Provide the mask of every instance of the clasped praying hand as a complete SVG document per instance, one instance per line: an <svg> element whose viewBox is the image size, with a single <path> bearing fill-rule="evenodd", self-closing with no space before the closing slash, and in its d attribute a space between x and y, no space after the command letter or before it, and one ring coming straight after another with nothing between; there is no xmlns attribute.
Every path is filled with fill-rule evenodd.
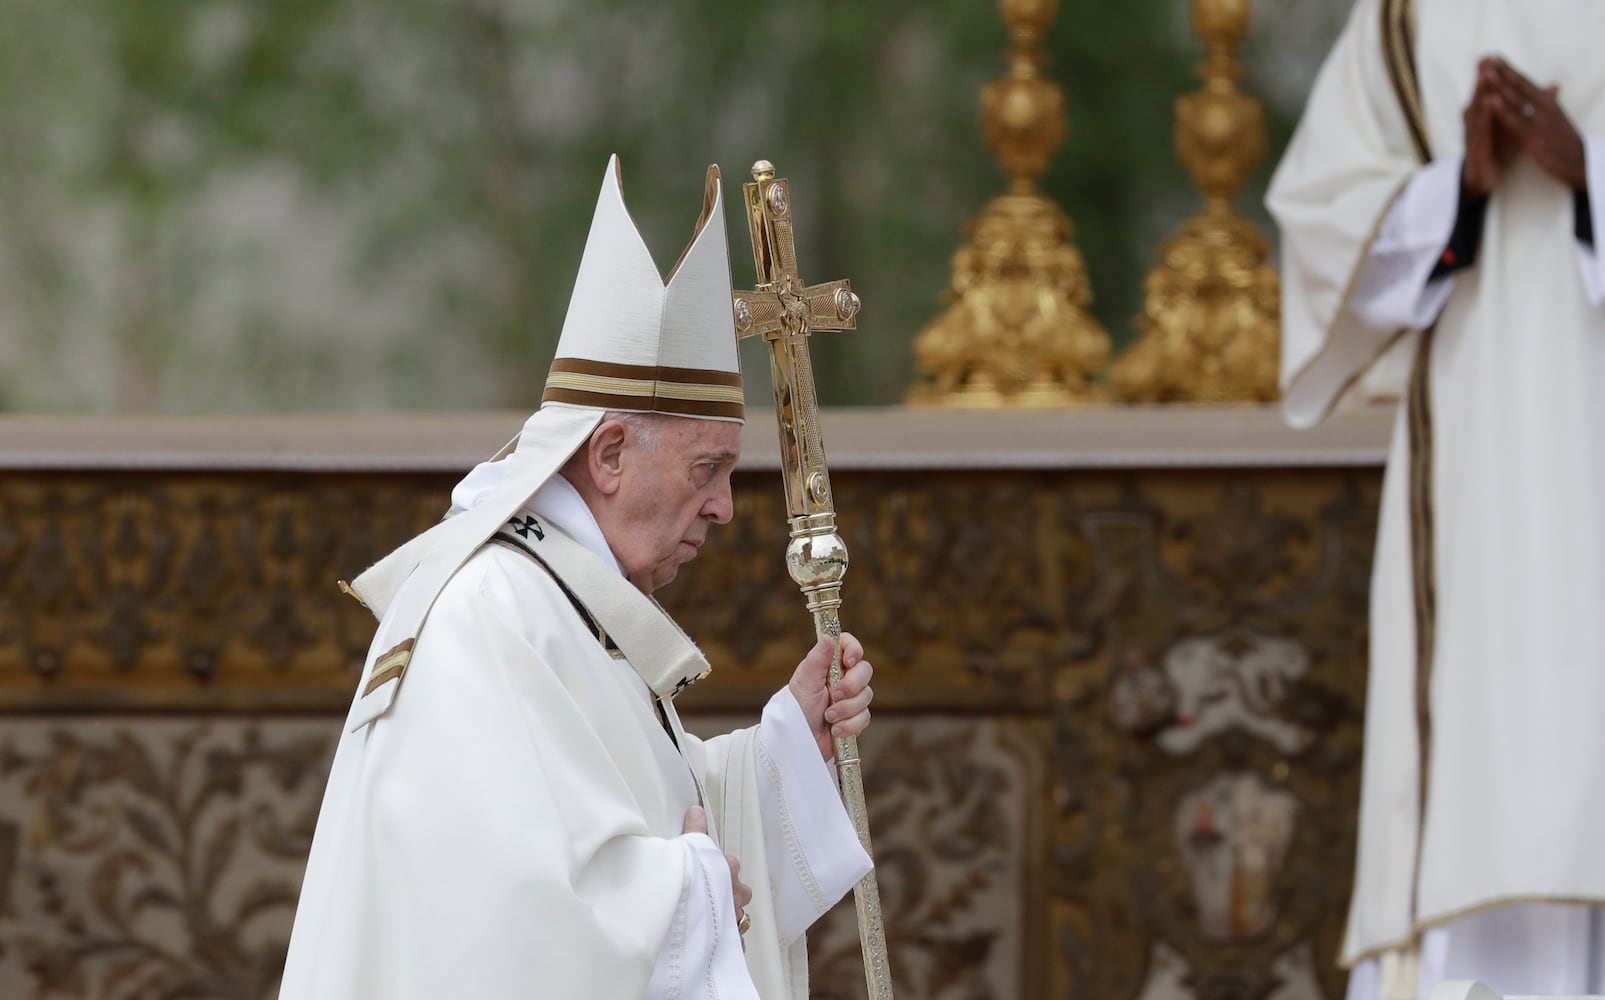
<svg viewBox="0 0 1605 1000"><path fill-rule="evenodd" d="M1463 114L1466 147L1463 182L1470 195L1485 197L1493 192L1519 153L1526 152L1544 172L1569 189L1578 192L1586 187L1584 144L1581 135L1560 104L1558 85L1538 86L1501 57L1491 56L1479 60L1475 90Z"/></svg>

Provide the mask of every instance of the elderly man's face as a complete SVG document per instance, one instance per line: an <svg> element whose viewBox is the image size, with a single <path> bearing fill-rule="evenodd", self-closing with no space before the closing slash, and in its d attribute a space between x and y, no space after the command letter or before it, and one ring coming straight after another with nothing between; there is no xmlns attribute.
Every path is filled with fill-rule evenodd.
<svg viewBox="0 0 1605 1000"><path fill-rule="evenodd" d="M627 459L606 538L630 581L646 594L674 580L681 565L695 558L712 525L728 523L733 512L730 478L740 452L740 425L731 422L682 418L656 420L653 446L645 447L633 439L627 446Z"/></svg>

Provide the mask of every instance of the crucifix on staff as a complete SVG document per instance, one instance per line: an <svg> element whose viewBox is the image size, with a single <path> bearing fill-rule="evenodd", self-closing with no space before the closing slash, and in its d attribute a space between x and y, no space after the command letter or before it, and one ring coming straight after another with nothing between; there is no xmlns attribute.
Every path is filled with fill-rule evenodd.
<svg viewBox="0 0 1605 1000"><path fill-rule="evenodd" d="M744 199L754 255L757 289L733 292L737 337L762 336L768 344L780 440L780 456L791 536L786 555L787 569L804 594L818 634L840 637L841 582L849 565L846 547L839 535L820 427L817 395L808 340L815 330L837 331L855 328L860 303L847 278L808 286L797 271L788 181L776 177L772 163L761 159L752 167L753 182L744 185ZM870 1000L891 1000L892 988L876 874L872 868L853 889ZM865 852L873 856L856 736L836 738L836 759L843 801ZM832 686L841 675L839 642L829 671Z"/></svg>

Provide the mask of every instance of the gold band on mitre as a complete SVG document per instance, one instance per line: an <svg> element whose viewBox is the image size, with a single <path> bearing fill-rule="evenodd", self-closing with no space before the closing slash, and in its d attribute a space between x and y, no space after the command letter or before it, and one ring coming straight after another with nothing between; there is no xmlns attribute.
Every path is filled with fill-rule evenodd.
<svg viewBox="0 0 1605 1000"><path fill-rule="evenodd" d="M744 397L740 372L710 369L621 364L584 359L559 357L552 363L542 401L629 411L658 412L686 416L740 420L744 418Z"/></svg>

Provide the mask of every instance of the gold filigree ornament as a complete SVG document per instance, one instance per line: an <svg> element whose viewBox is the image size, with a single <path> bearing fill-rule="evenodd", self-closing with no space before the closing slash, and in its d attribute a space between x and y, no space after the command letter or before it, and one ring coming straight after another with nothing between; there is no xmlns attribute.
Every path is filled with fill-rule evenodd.
<svg viewBox="0 0 1605 1000"><path fill-rule="evenodd" d="M909 393L909 402L955 406L1053 406L1088 400L1099 394L1090 377L1107 363L1110 338L1086 310L1093 297L1070 220L1036 188L1036 181L1068 134L1062 88L1041 77L1039 39L1056 12L1057 0L999 0L999 10L1012 36L1009 74L982 89L982 124L985 140L1011 180L1010 191L993 199L969 226L966 241L952 257L952 286L942 299L949 307L919 333L914 345L917 383Z"/></svg>
<svg viewBox="0 0 1605 1000"><path fill-rule="evenodd" d="M1110 377L1119 399L1134 402L1250 402L1276 399L1280 312L1279 278L1269 259L1269 244L1253 225L1230 209L1230 200L1266 153L1266 139L1261 101L1237 88L1243 71L1234 54L1249 26L1251 0L1192 0L1192 24L1206 44L1207 58L1200 70L1204 83L1202 90L1176 99L1176 151L1205 198L1205 211L1187 220L1161 245L1158 263L1146 277L1143 313L1138 317L1139 338L1114 364Z"/></svg>

